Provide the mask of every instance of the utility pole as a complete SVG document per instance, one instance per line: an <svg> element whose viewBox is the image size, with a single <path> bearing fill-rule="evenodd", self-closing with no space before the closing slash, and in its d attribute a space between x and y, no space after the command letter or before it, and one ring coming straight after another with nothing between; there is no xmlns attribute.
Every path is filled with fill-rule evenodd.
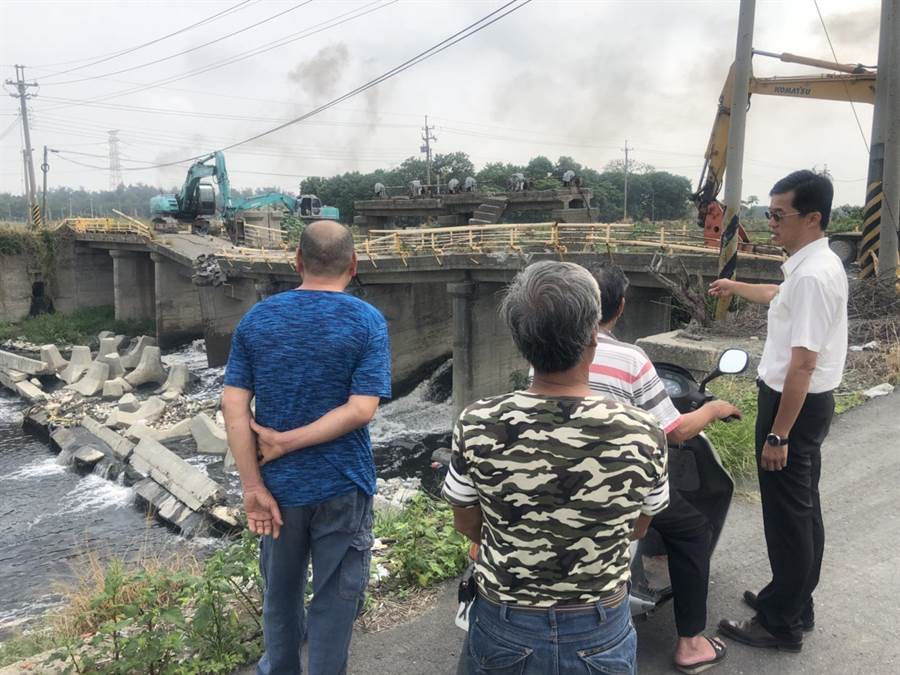
<svg viewBox="0 0 900 675"><path fill-rule="evenodd" d="M885 66L882 70L881 49L879 45L879 77L876 86L880 86L882 79L887 90L886 107L881 119L884 126L883 201L884 208L881 223L879 254L879 279L896 279L898 260L898 228L900 224L900 118L900 38L900 0L882 0L882 20L888 30L882 28L881 39L888 42Z"/></svg>
<svg viewBox="0 0 900 675"><path fill-rule="evenodd" d="M109 159L109 189L114 192L123 181L122 177L119 150L118 130L110 130L108 133Z"/></svg>
<svg viewBox="0 0 900 675"><path fill-rule="evenodd" d="M41 167L43 175L43 179L42 202L41 211L44 223L49 221L47 209L47 204L46 200L47 196L47 182L49 169L48 156L48 146L44 145L43 152L43 161Z"/></svg>
<svg viewBox="0 0 900 675"><path fill-rule="evenodd" d="M628 189L629 163L629 149L627 139L625 141L625 146L623 149L625 154L624 173L624 189L623 212L623 222L627 222L627 211Z"/></svg>
<svg viewBox="0 0 900 675"><path fill-rule="evenodd" d="M426 114L422 138L425 144L420 147L420 151L426 154L426 170L427 174L426 179L426 183L430 188L431 184L431 172L432 160L431 141L436 141L437 139L432 133L434 126L428 127L428 120Z"/></svg>
<svg viewBox="0 0 900 675"><path fill-rule="evenodd" d="M746 116L751 70L752 45L755 14L755 0L741 0L740 5L734 69L734 84L732 101L726 101L731 107L731 122L728 135L724 198L726 207L723 222L725 226L722 233L719 260L719 278L734 279L736 275L739 219L741 203L742 177ZM714 315L717 320L725 319L732 297L719 297Z"/></svg>
<svg viewBox="0 0 900 675"><path fill-rule="evenodd" d="M27 99L35 95L27 93L29 89L38 87L36 82L29 83L25 81L25 66L15 65L16 73L16 81L7 79L5 83L16 87L15 93L10 93L11 96L20 100L21 115L25 144L25 166L26 197L28 204L29 222L35 226L34 211L36 204L36 185L29 126L28 122Z"/></svg>

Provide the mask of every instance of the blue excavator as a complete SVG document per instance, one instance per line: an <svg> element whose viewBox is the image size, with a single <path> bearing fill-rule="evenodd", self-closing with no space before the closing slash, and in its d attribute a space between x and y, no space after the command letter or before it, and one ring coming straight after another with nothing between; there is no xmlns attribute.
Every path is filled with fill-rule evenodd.
<svg viewBox="0 0 900 675"><path fill-rule="evenodd" d="M150 203L151 218L158 231L177 231L181 223L189 223L193 234L208 234L210 221L217 211L215 188L211 183L203 182L204 178L214 178L218 184L222 199L221 217L232 240L242 239L241 216L244 211L280 205L293 215L305 221L324 219L339 220L340 214L337 208L323 205L316 195L302 195L297 198L277 191L245 198L232 195L223 152L217 151L197 161L189 168L185 182L179 194L158 195L151 198Z"/></svg>

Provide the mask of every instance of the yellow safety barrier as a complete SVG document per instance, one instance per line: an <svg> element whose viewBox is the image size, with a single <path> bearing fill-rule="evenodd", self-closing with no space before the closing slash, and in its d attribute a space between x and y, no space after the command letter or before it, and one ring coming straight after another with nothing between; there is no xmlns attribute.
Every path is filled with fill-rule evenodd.
<svg viewBox="0 0 900 675"><path fill-rule="evenodd" d="M443 256L455 254L474 256L495 253L509 253L542 252L555 253L562 257L567 254L614 251L661 250L711 256L718 252L705 246L703 234L680 224L671 226L639 225L616 223L543 223L503 224L433 228L373 230L366 236L355 236L356 250L375 266L380 259L399 259L406 265L411 257L424 256L436 258L440 265ZM293 251L243 248L221 253L238 258L272 258L293 257ZM784 255L774 246L758 245L755 252L742 253L746 258L782 260Z"/></svg>
<svg viewBox="0 0 900 675"><path fill-rule="evenodd" d="M132 234L147 238L153 238L152 230L138 221L122 221L110 218L70 218L63 221L62 226L66 226L78 233L123 234Z"/></svg>

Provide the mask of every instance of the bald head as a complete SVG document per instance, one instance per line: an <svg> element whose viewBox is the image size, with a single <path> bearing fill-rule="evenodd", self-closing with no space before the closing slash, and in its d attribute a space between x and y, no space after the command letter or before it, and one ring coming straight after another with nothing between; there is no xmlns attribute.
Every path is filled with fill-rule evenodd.
<svg viewBox="0 0 900 675"><path fill-rule="evenodd" d="M313 222L304 229L300 238L299 253L304 267L312 276L339 277L348 271L352 262L354 250L353 237L349 229L339 222L322 220Z"/></svg>

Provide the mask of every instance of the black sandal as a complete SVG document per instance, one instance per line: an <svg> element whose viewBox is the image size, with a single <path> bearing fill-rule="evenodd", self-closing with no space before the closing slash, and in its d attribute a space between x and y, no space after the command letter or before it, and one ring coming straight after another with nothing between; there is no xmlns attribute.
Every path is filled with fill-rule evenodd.
<svg viewBox="0 0 900 675"><path fill-rule="evenodd" d="M726 658L727 650L726 646L717 639L704 636L713 648L715 652L715 657L707 660L688 665L682 665L674 663L675 668L682 673L689 675L696 675L720 663Z"/></svg>

